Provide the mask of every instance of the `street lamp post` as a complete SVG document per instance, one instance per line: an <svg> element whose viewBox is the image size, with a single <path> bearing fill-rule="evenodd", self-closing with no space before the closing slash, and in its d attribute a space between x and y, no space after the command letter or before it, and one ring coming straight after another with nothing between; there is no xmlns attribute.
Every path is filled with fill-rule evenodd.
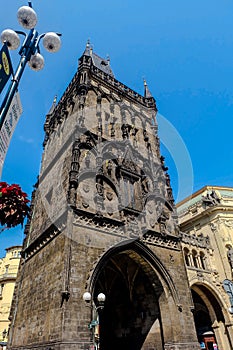
<svg viewBox="0 0 233 350"><path fill-rule="evenodd" d="M0 131L3 124L10 106L15 93L17 91L19 83L27 62L32 70L38 71L42 69L44 65L44 59L40 52L39 44L41 39L43 38L43 46L50 52L56 52L60 49L61 43L60 38L61 34L52 32L44 33L40 35L35 28L37 21L37 16L35 11L33 10L31 1L28 1L28 6L23 6L19 8L17 15L19 23L23 28L30 30L28 34L21 31L16 31L9 29L4 30L1 35L1 39L2 43L6 43L9 49L14 50L18 48L20 44L20 40L19 35L23 35L25 38L23 43L19 51L21 58L7 93L2 103L0 117Z"/></svg>
<svg viewBox="0 0 233 350"><path fill-rule="evenodd" d="M100 348L100 337L99 330L98 328L98 332L96 335L96 327L99 327L100 322L99 311L99 310L103 310L106 297L104 293L99 293L97 297L97 304L95 304L95 303L92 296L90 292L85 292L83 295L83 300L88 304L90 304L91 310L91 320L88 326L92 333L92 339L94 347L95 350L101 349Z"/></svg>

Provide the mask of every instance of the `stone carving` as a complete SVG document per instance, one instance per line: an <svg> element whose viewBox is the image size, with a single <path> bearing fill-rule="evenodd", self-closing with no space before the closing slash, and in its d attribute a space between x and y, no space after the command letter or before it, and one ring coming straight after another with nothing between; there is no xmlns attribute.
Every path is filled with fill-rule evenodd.
<svg viewBox="0 0 233 350"><path fill-rule="evenodd" d="M124 233L124 226L119 224L117 225L110 219L108 220L102 217L101 216L101 220L95 220L95 217L90 217L80 213L75 215L74 224L77 225L85 226L90 227L94 227L102 230L107 233L112 234L112 233L119 234L121 237Z"/></svg>
<svg viewBox="0 0 233 350"><path fill-rule="evenodd" d="M161 156L160 159L163 171L167 171L168 169L169 168L165 166L165 157L163 156Z"/></svg>
<svg viewBox="0 0 233 350"><path fill-rule="evenodd" d="M61 222L57 222L56 225L52 225L41 235L28 245L24 251L23 250L21 254L23 258L28 259L33 255L37 253L42 247L50 242L53 238L61 233L64 229L65 228L64 217L61 220Z"/></svg>
<svg viewBox="0 0 233 350"><path fill-rule="evenodd" d="M174 256L171 254L170 255L170 262L173 263L175 262Z"/></svg>
<svg viewBox="0 0 233 350"><path fill-rule="evenodd" d="M230 227L228 228L233 228L233 220L225 220L224 222L225 226Z"/></svg>
<svg viewBox="0 0 233 350"><path fill-rule="evenodd" d="M88 169L90 166L90 153L88 152L85 157L85 164Z"/></svg>
<svg viewBox="0 0 233 350"><path fill-rule="evenodd" d="M122 124L122 128L121 126L122 131L122 135L123 139L129 138L129 125L125 124Z"/></svg>
<svg viewBox="0 0 233 350"><path fill-rule="evenodd" d="M163 237L156 235L151 232L147 232L143 237L142 239L145 243L150 244L157 245L165 247L168 247L172 249L179 249L178 240L172 239L168 237Z"/></svg>
<svg viewBox="0 0 233 350"><path fill-rule="evenodd" d="M88 193L90 190L90 186L88 184L84 184L83 187L84 192Z"/></svg>
<svg viewBox="0 0 233 350"><path fill-rule="evenodd" d="M113 193L108 191L106 193L106 198L110 201L112 201L113 197Z"/></svg>
<svg viewBox="0 0 233 350"><path fill-rule="evenodd" d="M229 245L227 255L229 263L231 267L232 270L233 268L233 248L230 246Z"/></svg>
<svg viewBox="0 0 233 350"><path fill-rule="evenodd" d="M150 202L146 205L148 206L146 207L149 213L152 214L154 211L154 206L155 206L154 202Z"/></svg>
<svg viewBox="0 0 233 350"><path fill-rule="evenodd" d="M98 179L96 185L97 192L102 198L104 194L104 189L103 185L100 181L100 179Z"/></svg>
<svg viewBox="0 0 233 350"><path fill-rule="evenodd" d="M142 191L144 195L150 192L150 185L148 177L144 176L141 183L142 185Z"/></svg>
<svg viewBox="0 0 233 350"><path fill-rule="evenodd" d="M89 205L83 198L82 205L85 209L89 207Z"/></svg>
<svg viewBox="0 0 233 350"><path fill-rule="evenodd" d="M201 234L198 236L197 236L194 234L189 234L182 232L180 232L181 236L182 242L187 244L199 247L209 249L211 248L210 244L210 240L209 236L205 236L202 234Z"/></svg>
<svg viewBox="0 0 233 350"><path fill-rule="evenodd" d="M156 219L155 218L151 218L149 219L149 223L152 229L153 228L154 228L156 224Z"/></svg>
<svg viewBox="0 0 233 350"><path fill-rule="evenodd" d="M110 132L111 137L114 138L115 136L115 132L114 123L111 123L111 127Z"/></svg>
<svg viewBox="0 0 233 350"><path fill-rule="evenodd" d="M160 230L161 234L166 235L167 233L167 229L166 231L167 225L167 221L169 218L169 214L168 216L167 210L166 212L163 208L162 211L160 214L159 219L158 217L158 222L160 226Z"/></svg>
<svg viewBox="0 0 233 350"><path fill-rule="evenodd" d="M212 232L216 232L217 228L217 224L213 223L210 223L210 227L212 231Z"/></svg>
<svg viewBox="0 0 233 350"><path fill-rule="evenodd" d="M138 129L133 125L131 130L131 134L133 138L133 143L134 147L137 147L137 135Z"/></svg>
<svg viewBox="0 0 233 350"><path fill-rule="evenodd" d="M204 280L204 276L202 271L196 271L197 277L198 280L203 281Z"/></svg>
<svg viewBox="0 0 233 350"><path fill-rule="evenodd" d="M170 177L168 173L165 174L165 178L167 189L167 194L168 200L173 206L174 204L174 199L173 195L170 181Z"/></svg>
<svg viewBox="0 0 233 350"><path fill-rule="evenodd" d="M220 203L220 200L215 191L213 190L211 193L207 192L206 196L202 196L203 205L204 203L207 206L212 206L216 205Z"/></svg>
<svg viewBox="0 0 233 350"><path fill-rule="evenodd" d="M68 199L70 204L75 205L76 205L76 189L78 185L78 175L80 167L80 162L79 164L80 159L80 155L81 153L79 147L79 142L77 141L73 144L72 155L71 168L69 176L69 186Z"/></svg>
<svg viewBox="0 0 233 350"><path fill-rule="evenodd" d="M107 160L106 163L107 174L111 177L112 175L113 165L111 160Z"/></svg>

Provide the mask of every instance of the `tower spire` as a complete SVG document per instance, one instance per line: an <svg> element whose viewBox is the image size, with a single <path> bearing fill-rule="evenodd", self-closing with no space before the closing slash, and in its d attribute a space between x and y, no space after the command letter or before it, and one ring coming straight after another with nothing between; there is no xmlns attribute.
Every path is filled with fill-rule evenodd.
<svg viewBox="0 0 233 350"><path fill-rule="evenodd" d="M90 39L88 38L86 45L85 52L84 50L84 55L89 56L90 56L91 45L90 44Z"/></svg>

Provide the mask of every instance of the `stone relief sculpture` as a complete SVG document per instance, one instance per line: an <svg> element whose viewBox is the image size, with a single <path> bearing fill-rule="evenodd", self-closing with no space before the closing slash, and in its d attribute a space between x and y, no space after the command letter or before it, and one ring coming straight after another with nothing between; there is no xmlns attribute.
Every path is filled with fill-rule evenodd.
<svg viewBox="0 0 233 350"><path fill-rule="evenodd" d="M216 205L220 203L220 200L216 192L213 190L211 193L207 192L206 196L202 196L203 205L204 203L207 206L212 206Z"/></svg>
<svg viewBox="0 0 233 350"><path fill-rule="evenodd" d="M233 248L230 246L229 245L227 255L229 263L231 267L232 270L233 268Z"/></svg>

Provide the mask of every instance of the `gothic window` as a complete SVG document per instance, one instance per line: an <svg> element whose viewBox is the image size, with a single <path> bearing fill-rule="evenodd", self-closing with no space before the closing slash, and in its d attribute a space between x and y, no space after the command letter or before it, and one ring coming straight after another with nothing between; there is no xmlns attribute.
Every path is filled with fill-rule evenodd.
<svg viewBox="0 0 233 350"><path fill-rule="evenodd" d="M80 79L80 83L85 83L86 82L87 74L85 71L83 74L82 72Z"/></svg>
<svg viewBox="0 0 233 350"><path fill-rule="evenodd" d="M192 252L193 260L194 267L198 268L199 267L198 264L198 259L197 252L193 250Z"/></svg>
<svg viewBox="0 0 233 350"><path fill-rule="evenodd" d="M184 248L184 254L185 262L187 266L190 266L189 255L189 250L186 248Z"/></svg>
<svg viewBox="0 0 233 350"><path fill-rule="evenodd" d="M206 267L205 260L205 256L203 252L201 252L200 255L200 260L202 269L204 269L205 271Z"/></svg>

